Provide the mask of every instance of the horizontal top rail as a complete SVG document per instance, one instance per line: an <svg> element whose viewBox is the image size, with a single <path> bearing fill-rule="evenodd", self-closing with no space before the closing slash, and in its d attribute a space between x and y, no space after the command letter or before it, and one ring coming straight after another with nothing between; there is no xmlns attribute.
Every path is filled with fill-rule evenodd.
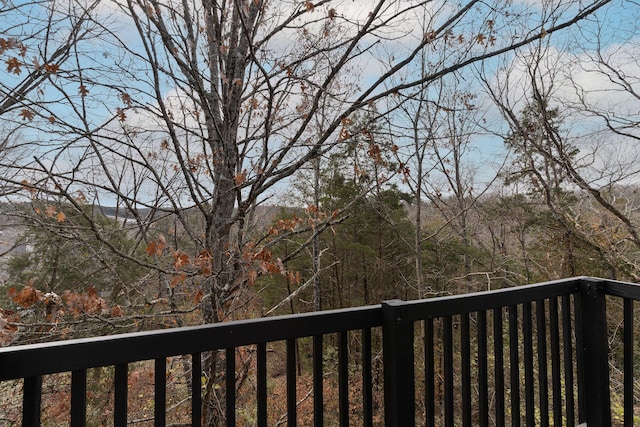
<svg viewBox="0 0 640 427"><path fill-rule="evenodd" d="M393 301L388 302L394 305L402 305L402 313L407 316L407 320L413 321L467 313L504 307L545 299L573 294L579 291L583 283L597 280L585 277L578 277L569 279L553 281L530 285L486 291L421 300L403 302Z"/></svg>
<svg viewBox="0 0 640 427"><path fill-rule="evenodd" d="M629 298L635 300L640 300L640 285L631 283L607 280L605 283L605 293L609 295L616 296L624 298Z"/></svg>
<svg viewBox="0 0 640 427"><path fill-rule="evenodd" d="M157 358L196 353L253 344L375 327L382 325L382 316L379 305L356 308L333 310L291 315L235 321L222 323L107 336L0 348L0 381L127 363Z"/></svg>

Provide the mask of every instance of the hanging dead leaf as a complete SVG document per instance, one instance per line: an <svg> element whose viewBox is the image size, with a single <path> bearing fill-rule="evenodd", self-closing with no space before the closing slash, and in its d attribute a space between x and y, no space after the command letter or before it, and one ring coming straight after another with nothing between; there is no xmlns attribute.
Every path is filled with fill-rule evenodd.
<svg viewBox="0 0 640 427"><path fill-rule="evenodd" d="M125 93L122 93L121 96L122 101L130 108L132 104L132 100L129 94Z"/></svg>
<svg viewBox="0 0 640 427"><path fill-rule="evenodd" d="M28 109L22 109L19 114L22 118L23 120L27 120L30 121L34 118L35 114L34 112Z"/></svg>
<svg viewBox="0 0 640 427"><path fill-rule="evenodd" d="M194 302L196 305L201 303L200 302L203 300L204 296L204 292L201 290L199 290L195 293L194 298Z"/></svg>
<svg viewBox="0 0 640 427"><path fill-rule="evenodd" d="M124 315L124 313L122 309L119 305L115 305L117 306L112 307L111 312L111 316L114 317L123 317Z"/></svg>
<svg viewBox="0 0 640 427"><path fill-rule="evenodd" d="M23 64L15 57L11 57L13 58L9 58L6 62L7 66L7 71L10 73L16 74L20 74L21 72L21 67Z"/></svg>
<svg viewBox="0 0 640 427"><path fill-rule="evenodd" d="M189 256L185 253L180 251L177 251L173 254L174 258L174 270L178 270L184 266L190 264L190 260Z"/></svg>
<svg viewBox="0 0 640 427"><path fill-rule="evenodd" d="M85 97L89 92L88 88L84 85L80 85L79 88L79 92L82 97Z"/></svg>
<svg viewBox="0 0 640 427"><path fill-rule="evenodd" d="M207 249L205 249L198 254L194 263L195 266L200 270L201 274L207 276L211 275L212 271L212 263L213 259L211 251Z"/></svg>
<svg viewBox="0 0 640 427"><path fill-rule="evenodd" d="M56 74L59 70L59 64L46 64L45 67L45 71L49 74Z"/></svg>
<svg viewBox="0 0 640 427"><path fill-rule="evenodd" d="M21 291L17 292L14 288L10 288L8 293L10 297L14 302L24 308L29 308L41 300L42 293L31 286L27 284Z"/></svg>
<svg viewBox="0 0 640 427"><path fill-rule="evenodd" d="M56 217L57 222L61 223L65 221L66 217L66 216L63 211L59 212L58 213Z"/></svg>
<svg viewBox="0 0 640 427"><path fill-rule="evenodd" d="M258 272L256 270L252 270L248 272L247 279L249 285L252 286L254 285L258 276Z"/></svg>
<svg viewBox="0 0 640 427"><path fill-rule="evenodd" d="M247 173L245 169L243 172L236 174L236 176L234 178L235 184L239 186L245 182L246 180L246 175Z"/></svg>
<svg viewBox="0 0 640 427"><path fill-rule="evenodd" d="M148 256L162 256L163 251L166 246L166 239L161 233L157 240L149 242L146 247L145 250Z"/></svg>
<svg viewBox="0 0 640 427"><path fill-rule="evenodd" d="M51 218L57 213L57 210L55 206L53 205L47 205L45 213L46 217Z"/></svg>

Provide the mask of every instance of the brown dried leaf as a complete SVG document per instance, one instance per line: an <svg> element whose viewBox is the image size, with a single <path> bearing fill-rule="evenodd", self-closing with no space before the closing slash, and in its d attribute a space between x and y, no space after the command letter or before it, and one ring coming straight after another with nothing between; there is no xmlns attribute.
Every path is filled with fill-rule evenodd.
<svg viewBox="0 0 640 427"><path fill-rule="evenodd" d="M190 264L190 260L189 256L185 253L183 252L177 251L173 253L174 259L174 270L178 270L184 266Z"/></svg>
<svg viewBox="0 0 640 427"><path fill-rule="evenodd" d="M7 66L7 71L10 73L16 74L20 74L21 72L21 67L23 64L15 57L11 57L13 58L9 58L6 62Z"/></svg>
<svg viewBox="0 0 640 427"><path fill-rule="evenodd" d="M55 206L53 205L47 205L45 213L46 217L51 218L57 213L57 210Z"/></svg>
<svg viewBox="0 0 640 427"><path fill-rule="evenodd" d="M59 64L46 64L45 67L45 71L50 74L56 74L59 70Z"/></svg>
<svg viewBox="0 0 640 427"><path fill-rule="evenodd" d="M28 109L22 109L19 115L21 116L23 120L27 120L31 121L34 118L35 114L34 112Z"/></svg>
<svg viewBox="0 0 640 427"><path fill-rule="evenodd" d="M132 101L130 95L126 93L122 93L121 98L124 103L130 108L132 104Z"/></svg>

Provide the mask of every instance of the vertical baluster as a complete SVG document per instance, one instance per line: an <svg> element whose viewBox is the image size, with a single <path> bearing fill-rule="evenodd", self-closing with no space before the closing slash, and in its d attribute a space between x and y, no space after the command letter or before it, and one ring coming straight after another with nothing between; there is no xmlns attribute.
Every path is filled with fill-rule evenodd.
<svg viewBox="0 0 640 427"><path fill-rule="evenodd" d="M554 426L561 426L563 418L562 413L562 400L560 368L560 342L559 331L558 308L558 299L556 297L549 299L549 323L550 331L552 383L553 399L553 414Z"/></svg>
<svg viewBox="0 0 640 427"><path fill-rule="evenodd" d="M536 325L538 365L538 375L540 422L541 427L547 427L549 424L549 410L548 387L548 374L547 351L546 323L545 308L545 303L543 299L536 301Z"/></svg>
<svg viewBox="0 0 640 427"><path fill-rule="evenodd" d="M166 358L157 358L155 361L155 382L154 391L155 395L154 402L154 427L165 427L166 425Z"/></svg>
<svg viewBox="0 0 640 427"><path fill-rule="evenodd" d="M427 427L435 427L435 381L434 328L434 318L429 318L424 321L425 330L424 343L424 353L425 391L425 402L426 418L425 423Z"/></svg>
<svg viewBox="0 0 640 427"><path fill-rule="evenodd" d="M127 425L128 417L128 365L126 364L119 364L115 366L114 381L114 426L123 426Z"/></svg>
<svg viewBox="0 0 640 427"><path fill-rule="evenodd" d="M287 389L287 427L297 427L297 398L296 387L297 383L296 372L296 339L287 339L286 344L286 355Z"/></svg>
<svg viewBox="0 0 640 427"><path fill-rule="evenodd" d="M468 427L471 425L471 380L470 335L469 329L470 327L470 321L468 312L460 315L461 330L460 333L461 355L462 395L462 425Z"/></svg>
<svg viewBox="0 0 640 427"><path fill-rule="evenodd" d="M314 427L324 427L324 422L323 382L323 335L317 335L313 337L313 389L314 423Z"/></svg>
<svg viewBox="0 0 640 427"><path fill-rule="evenodd" d="M24 379L23 392L23 409L22 419L23 427L40 427L40 421L42 390L42 377L40 376L26 378Z"/></svg>
<svg viewBox="0 0 640 427"><path fill-rule="evenodd" d="M258 427L267 427L267 350L266 343L259 343L257 346L257 423Z"/></svg>
<svg viewBox="0 0 640 427"><path fill-rule="evenodd" d="M574 376L573 343L572 337L571 314L571 297L567 295L562 297L562 328L564 377L565 399L565 414L567 425L576 425L575 420Z"/></svg>
<svg viewBox="0 0 640 427"><path fill-rule="evenodd" d="M348 377L348 332L341 332L339 335L339 349L338 353L339 359L338 379L339 383L339 405L340 427L349 427L349 400Z"/></svg>
<svg viewBox="0 0 640 427"><path fill-rule="evenodd" d="M454 427L454 377L453 372L454 368L453 363L453 344L452 321L452 316L447 316L443 318L443 339L444 361L444 381L445 421L445 427Z"/></svg>
<svg viewBox="0 0 640 427"><path fill-rule="evenodd" d="M574 314L575 342L576 340L575 348L576 352L575 356L576 362L576 369L577 395L578 423L584 423L586 419L585 396L585 392L586 388L584 382L584 352L581 350L584 348L583 337L583 333L588 333L588 331L583 331L583 324L581 304L581 295L579 294L574 297Z"/></svg>
<svg viewBox="0 0 640 427"><path fill-rule="evenodd" d="M236 371L235 348L231 347L225 350L225 385L226 423L227 427L231 427L236 425Z"/></svg>
<svg viewBox="0 0 640 427"><path fill-rule="evenodd" d="M522 326L523 324L523 343L524 345L523 352L525 379L525 424L528 426L534 426L535 422L535 410L534 387L533 350L532 317L532 309L530 301L523 304Z"/></svg>
<svg viewBox="0 0 640 427"><path fill-rule="evenodd" d="M483 310L477 313L478 330L477 329L478 341L478 382L479 394L478 398L479 412L479 425L482 427L488 427L489 420L488 413L488 363L487 338L486 311Z"/></svg>
<svg viewBox="0 0 640 427"><path fill-rule="evenodd" d="M363 423L365 427L373 427L373 409L372 388L373 384L372 379L372 361L371 338L371 328L366 328L362 330L362 380L363 417Z"/></svg>
<svg viewBox="0 0 640 427"><path fill-rule="evenodd" d="M86 395L86 370L78 370L72 372L71 393L71 427L84 427L86 424L86 406L87 402Z"/></svg>
<svg viewBox="0 0 640 427"><path fill-rule="evenodd" d="M623 310L624 312L624 368L624 426L627 427L633 426L634 418L634 362L633 343L634 339L633 326L633 300L625 297Z"/></svg>
<svg viewBox="0 0 640 427"><path fill-rule="evenodd" d="M519 360L518 322L517 306L509 306L509 335L510 357L510 381L511 415L511 426L520 426L520 383Z"/></svg>
<svg viewBox="0 0 640 427"><path fill-rule="evenodd" d="M192 416L191 427L200 427L202 422L202 353L195 353L191 355L192 364L191 387L192 402L191 404Z"/></svg>
<svg viewBox="0 0 640 427"><path fill-rule="evenodd" d="M495 411L496 427L505 427L505 394L504 371L504 351L503 328L503 316L501 307L493 310L493 328L494 350L494 368L495 390Z"/></svg>

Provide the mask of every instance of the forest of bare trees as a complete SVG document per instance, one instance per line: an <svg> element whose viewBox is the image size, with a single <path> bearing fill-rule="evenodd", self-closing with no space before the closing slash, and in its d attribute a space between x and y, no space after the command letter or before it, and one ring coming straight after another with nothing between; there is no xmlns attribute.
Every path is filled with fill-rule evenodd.
<svg viewBox="0 0 640 427"><path fill-rule="evenodd" d="M3 236L16 236L2 245L0 296L0 346L378 303L390 298L411 299L507 287L583 274L633 281L640 279L639 157L640 72L637 3L627 0L464 1L132 0L6 1L0 2L0 58L5 66L0 75L0 200ZM220 409L216 386L220 366L214 356L205 362L207 418L212 426Z"/></svg>

